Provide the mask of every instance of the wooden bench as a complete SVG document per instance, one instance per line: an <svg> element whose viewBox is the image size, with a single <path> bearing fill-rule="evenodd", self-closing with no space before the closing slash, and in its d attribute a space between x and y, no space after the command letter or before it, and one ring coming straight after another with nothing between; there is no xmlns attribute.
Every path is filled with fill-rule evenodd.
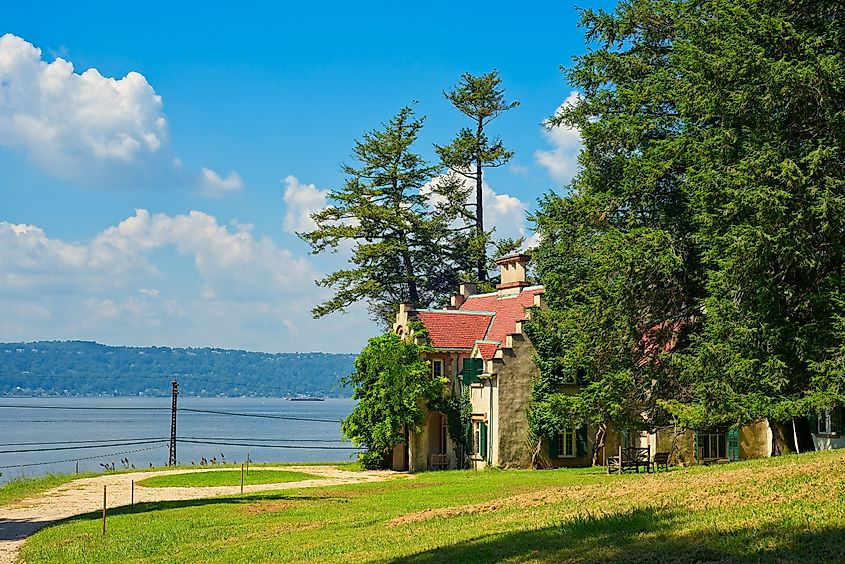
<svg viewBox="0 0 845 564"><path fill-rule="evenodd" d="M640 467L644 468L647 472L651 471L651 464L650 446L644 447L620 447L618 449L618 454L607 458L607 469L608 474L615 473L621 473L632 469L639 473Z"/></svg>
<svg viewBox="0 0 845 564"><path fill-rule="evenodd" d="M667 472L669 468L669 462L670 452L657 452L654 456L652 462L653 469L656 473L661 467Z"/></svg>
<svg viewBox="0 0 845 564"><path fill-rule="evenodd" d="M448 465L448 455L445 453L441 454L432 454L431 457L429 466L431 470L443 470L447 469Z"/></svg>

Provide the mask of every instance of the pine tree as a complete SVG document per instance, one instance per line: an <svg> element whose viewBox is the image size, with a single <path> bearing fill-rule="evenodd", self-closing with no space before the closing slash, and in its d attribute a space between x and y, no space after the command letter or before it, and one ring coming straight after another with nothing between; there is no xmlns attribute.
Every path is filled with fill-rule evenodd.
<svg viewBox="0 0 845 564"><path fill-rule="evenodd" d="M419 190L440 170L411 151L423 124L425 118L416 118L411 107L404 107L380 130L368 132L354 144L353 155L356 163L341 167L347 178L343 187L330 192L331 206L312 215L317 227L314 231L298 234L309 243L314 254L336 249L345 244L351 245L351 268L336 271L319 280L318 284L336 289L334 296L312 310L316 318L344 309L354 303L366 301L374 319L388 325L399 303L409 303L418 308L443 303L458 280L443 243L450 219L428 205L428 197Z"/></svg>
<svg viewBox="0 0 845 564"><path fill-rule="evenodd" d="M552 119L555 123L580 128L584 147L579 159L582 167L567 196L547 196L536 217L544 241L536 256L550 309L534 325L546 386L537 390L537 414L542 419L554 404L573 418L593 418L651 426L669 415L694 428L743 424L763 416L783 420L845 402L845 180L845 4L804 0L631 0L620 2L615 13L586 10L583 15L587 38L596 48L577 59L567 76L583 92L578 102ZM554 377L575 375L582 379L582 393L569 399L554 394Z"/></svg>
<svg viewBox="0 0 845 564"><path fill-rule="evenodd" d="M487 134L488 125L505 112L519 105L518 101L506 102L498 70L478 76L467 73L463 74L460 82L451 90L443 93L457 110L470 119L472 125L461 129L450 144L435 147L442 162L451 173L441 184L441 190L452 193L464 191L466 199L462 203L466 209L459 215L474 225L474 234L461 236L460 246L468 251L466 255L471 259L477 281L486 282L488 266L487 248L491 243L491 233L484 228L483 185L484 169L502 166L512 158L513 152L505 148L500 138L490 139ZM474 190L474 202L469 201Z"/></svg>

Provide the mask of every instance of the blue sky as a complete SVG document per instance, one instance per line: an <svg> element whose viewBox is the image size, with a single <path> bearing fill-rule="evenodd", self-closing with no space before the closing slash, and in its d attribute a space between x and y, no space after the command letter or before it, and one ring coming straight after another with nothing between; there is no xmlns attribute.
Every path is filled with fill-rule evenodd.
<svg viewBox="0 0 845 564"><path fill-rule="evenodd" d="M291 231L308 226L308 213L325 204L326 190L341 184L340 164L348 160L352 142L413 101L427 120L417 150L433 159L432 143L445 143L464 124L441 94L463 74L500 70L508 96L522 104L495 122L493 129L517 153L511 164L487 175L489 217L502 235L531 234L523 217L543 192L562 187L574 171L578 140L576 131L544 132L541 123L573 93L559 67L586 49L574 4L560 2L467 2L460 3L328 2L289 6L254 3L146 3L135 9L119 3L39 3L37 10L21 2L4 7L0 33L0 340L83 339L126 345L214 346L272 351L357 351L378 329L359 306L346 313L312 321L308 311L327 292L314 286L313 279L344 264L342 255L313 257ZM607 0L582 0L580 6L611 8Z"/></svg>

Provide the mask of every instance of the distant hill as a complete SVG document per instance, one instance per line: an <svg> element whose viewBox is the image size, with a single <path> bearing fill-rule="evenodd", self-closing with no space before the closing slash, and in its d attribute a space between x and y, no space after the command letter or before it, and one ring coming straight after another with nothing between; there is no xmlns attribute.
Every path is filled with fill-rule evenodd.
<svg viewBox="0 0 845 564"><path fill-rule="evenodd" d="M82 341L0 343L0 396L88 396L92 395L133 396L156 396L169 395L173 378L178 379L180 396L275 396L310 395L340 397L351 395L351 390L339 387L338 380L352 371L355 354L303 353L267 353L211 348L117 347Z"/></svg>

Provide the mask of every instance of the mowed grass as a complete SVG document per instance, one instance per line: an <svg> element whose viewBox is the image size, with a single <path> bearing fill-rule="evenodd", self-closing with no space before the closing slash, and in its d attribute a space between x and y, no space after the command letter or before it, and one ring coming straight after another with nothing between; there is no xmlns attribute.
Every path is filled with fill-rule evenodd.
<svg viewBox="0 0 845 564"><path fill-rule="evenodd" d="M539 471L433 472L381 482L291 490L204 500L146 504L110 512L106 537L100 535L100 513L81 516L39 531L25 543L22 554L26 562L330 562L392 561L431 562L501 561L538 562L677 562L842 561L845 557L845 452L839 451L735 463L717 467L681 469L655 475L606 476L600 469Z"/></svg>
<svg viewBox="0 0 845 564"><path fill-rule="evenodd" d="M225 486L237 486L241 484L242 470L213 470L156 476L137 482L139 486L152 487L202 487ZM244 485L252 485L289 482L322 478L316 475L302 472L281 470L267 470L251 468L248 472L243 473Z"/></svg>

